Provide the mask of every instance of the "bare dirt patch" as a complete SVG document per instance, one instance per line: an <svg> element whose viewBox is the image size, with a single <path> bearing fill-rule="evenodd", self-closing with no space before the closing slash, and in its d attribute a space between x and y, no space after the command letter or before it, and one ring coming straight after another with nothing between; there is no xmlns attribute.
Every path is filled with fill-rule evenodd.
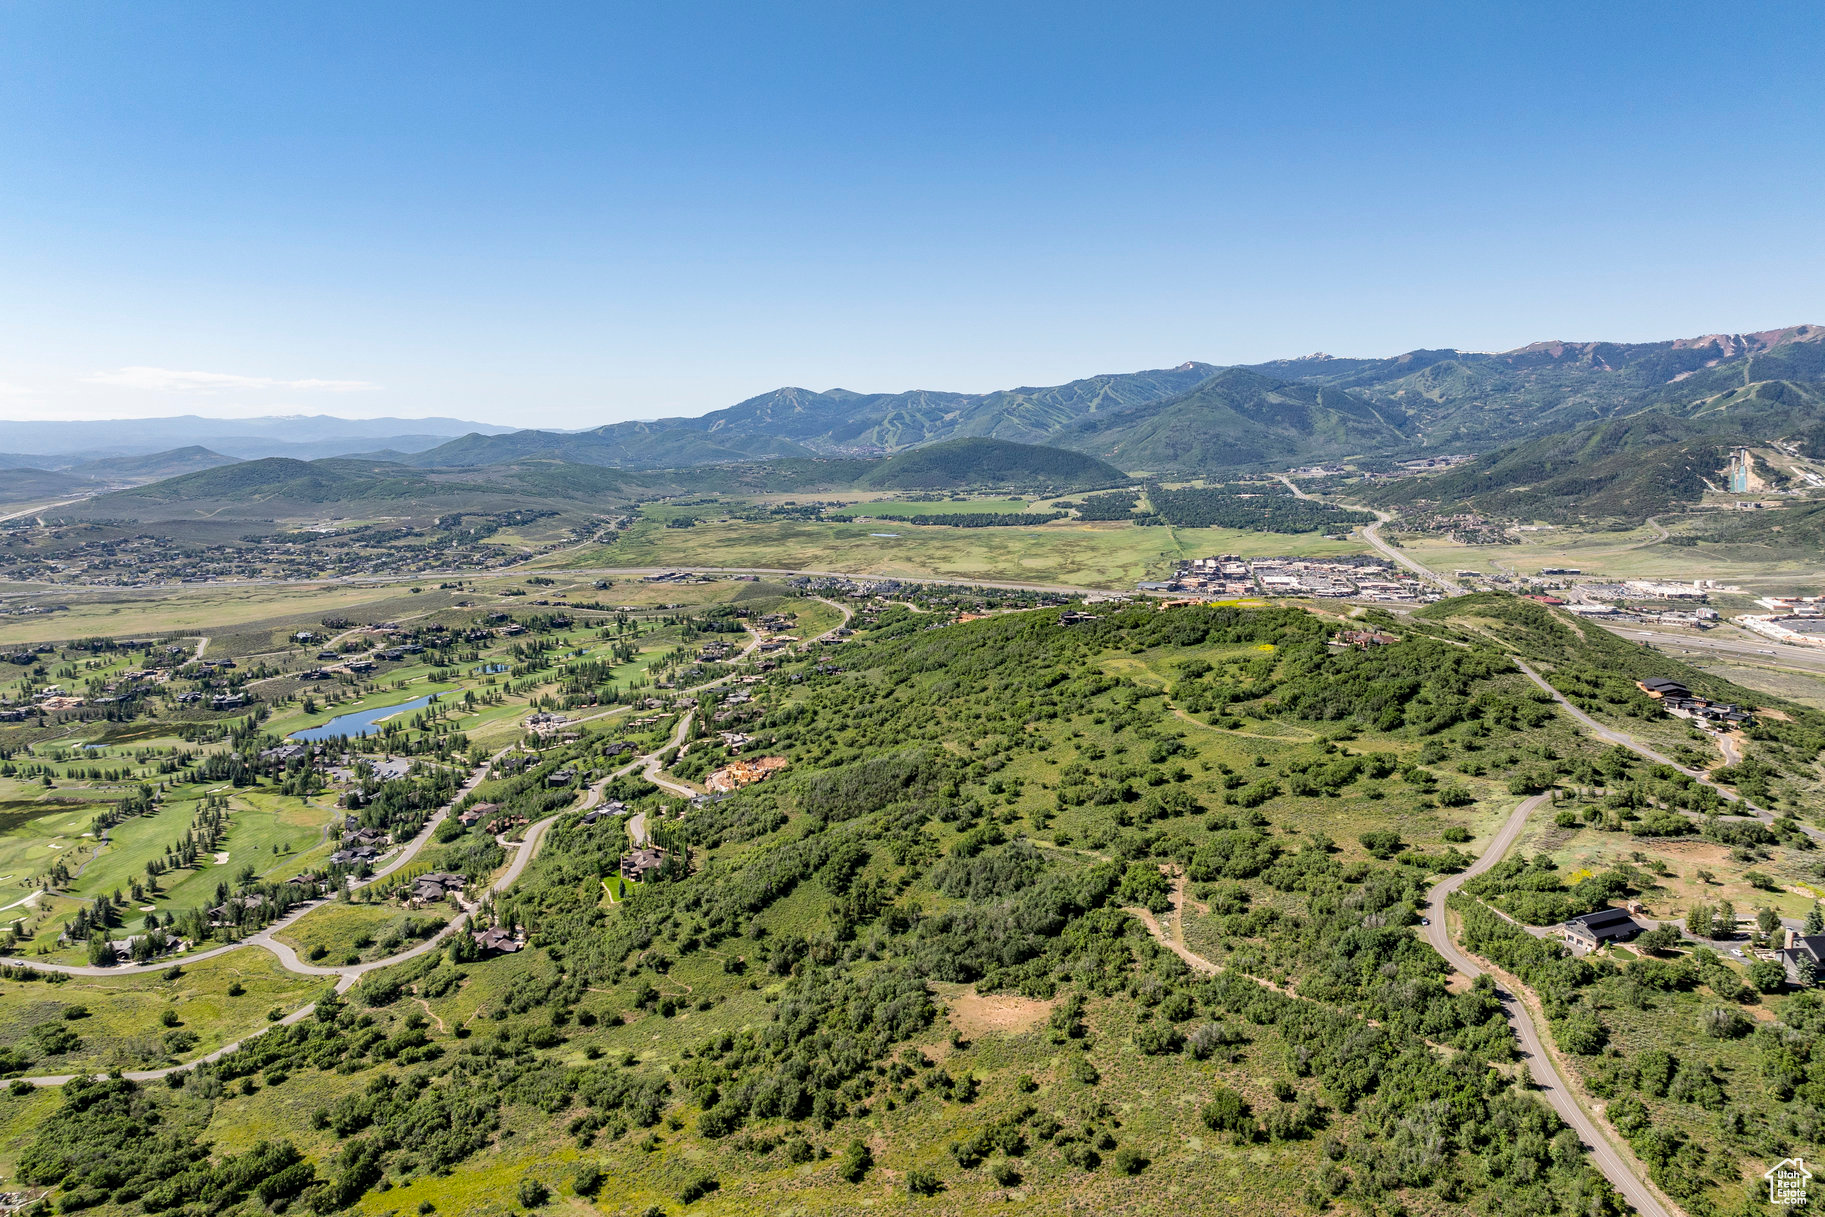
<svg viewBox="0 0 1825 1217"><path fill-rule="evenodd" d="M951 1024L966 1036L990 1032L1009 1034L1018 1034L1043 1024L1049 1016L1055 1002L1002 994L982 995L965 991L955 996L948 1005L947 1016Z"/></svg>

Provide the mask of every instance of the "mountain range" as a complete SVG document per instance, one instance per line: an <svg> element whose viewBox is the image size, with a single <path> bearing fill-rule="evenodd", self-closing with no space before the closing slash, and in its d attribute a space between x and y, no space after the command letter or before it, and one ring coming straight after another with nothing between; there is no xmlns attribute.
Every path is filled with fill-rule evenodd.
<svg viewBox="0 0 1825 1217"><path fill-rule="evenodd" d="M981 437L1050 445L1088 453L1136 472L1222 475L1303 460L1489 449L1648 410L1694 415L1718 408L1719 398L1758 384L1825 385L1825 327L1802 325L1776 330L1645 343L1542 342L1499 354L1426 349L1380 360L1313 356L1234 368L1189 361L1174 368L1095 376L1056 386L967 394L920 390L888 395L786 387L698 417L612 424L579 433L524 431L493 435L471 434L403 459L422 468L455 468L539 456L635 469L786 456L871 456L954 438Z"/></svg>
<svg viewBox="0 0 1825 1217"><path fill-rule="evenodd" d="M350 495L391 499L457 486L508 494L531 483L564 497L722 484L776 487L886 486L872 465L888 456L962 443L919 466L948 485L1107 485L1112 475L1227 476L1343 459L1389 471L1400 458L1445 452L1480 453L1474 462L1442 476L1400 481L1375 491L1384 502L1469 502L1500 514L1635 517L1695 498L1729 446L1780 437L1825 453L1825 327L1805 326L1648 343L1542 342L1499 354L1427 349L1383 359L1312 356L1232 368L1200 363L977 394L922 390L889 394L785 387L699 417L616 423L578 432L484 428L447 420L408 420L413 427L462 426L467 432L424 447L382 434L406 420L265 420L257 438L288 464L207 477L245 449L188 447L137 458L140 464L68 461L70 488L187 476L107 500L117 506L175 503L191 496L323 502ZM341 427L385 442L378 449L311 462L291 451ZM149 420L121 440L196 430L204 419ZM0 446L19 447L20 428L86 424L0 424ZM712 478L687 472L714 466L724 471ZM1074 467L1065 452L1096 463Z"/></svg>
<svg viewBox="0 0 1825 1217"><path fill-rule="evenodd" d="M398 418L350 419L321 415L225 419L186 415L158 418L66 421L30 421L0 420L0 467L59 469L101 458L158 454L176 448L205 447L235 460L285 455L305 460L385 448L404 453L416 452L467 434L497 434L511 428L450 418Z"/></svg>

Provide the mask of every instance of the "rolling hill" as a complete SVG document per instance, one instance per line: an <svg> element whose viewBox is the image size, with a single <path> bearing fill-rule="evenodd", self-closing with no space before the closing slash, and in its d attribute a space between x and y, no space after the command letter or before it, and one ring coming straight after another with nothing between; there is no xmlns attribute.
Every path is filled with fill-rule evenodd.
<svg viewBox="0 0 1825 1217"><path fill-rule="evenodd" d="M881 460L855 480L857 486L870 489L917 489L922 490L983 488L1085 490L1124 484L1130 480L1120 469L1090 456L1057 448L980 438L963 438L924 446Z"/></svg>
<svg viewBox="0 0 1825 1217"><path fill-rule="evenodd" d="M1376 405L1347 392L1278 380L1246 369L1225 369L1175 397L1078 422L1055 437L1056 444L1095 454L1126 469L1190 474L1220 474L1300 461L1396 451L1410 444L1406 417L1396 406Z"/></svg>

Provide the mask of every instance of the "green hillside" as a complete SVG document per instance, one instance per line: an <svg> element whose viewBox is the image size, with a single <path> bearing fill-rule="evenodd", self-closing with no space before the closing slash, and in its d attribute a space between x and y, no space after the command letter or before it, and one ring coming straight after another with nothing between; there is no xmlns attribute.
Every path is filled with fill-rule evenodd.
<svg viewBox="0 0 1825 1217"><path fill-rule="evenodd" d="M1379 504L1474 508L1500 517L1547 520L1606 519L1639 520L1683 503L1696 502L1704 491L1704 479L1723 466L1731 436L1714 434L1685 419L1658 413L1588 425L1564 434L1529 441L1485 455L1470 464L1436 476L1408 478L1371 490L1366 497Z"/></svg>
<svg viewBox="0 0 1825 1217"><path fill-rule="evenodd" d="M1174 398L1079 422L1058 436L1056 443L1096 454L1127 469L1194 474L1218 474L1306 460L1349 456L1393 450L1409 444L1404 413L1392 406L1376 406L1347 392L1286 382L1243 369L1225 369Z"/></svg>
<svg viewBox="0 0 1825 1217"><path fill-rule="evenodd" d="M782 762L769 780L692 806L622 769L630 742L688 782L733 759L714 731L672 751L669 714L651 731L607 716L459 797L539 822L510 864L492 825L445 819L420 863L468 876L467 891L529 858L475 916L508 931L509 952L484 952L463 932L407 954L410 935L353 937L455 906L411 910L373 890L314 909L285 934L324 946L322 965L402 952L339 995L325 975L285 992L198 993L204 962L58 986L9 972L17 1012L0 1029L10 1073L84 1072L68 1086L13 1090L6 1133L21 1184L47 1192L58 1211L133 1215L612 1213L1229 1213L1398 1212L1620 1215L1624 1210L1575 1134L1529 1086L1494 978L1458 982L1422 927L1434 886L1484 854L1528 794L1553 790L1550 840L1612 851L1589 870L1556 863L1538 837L1464 888L1453 932L1518 975L1566 1073L1601 1100L1653 1177L1691 1214L1735 1213L1771 1142L1796 1156L1820 1153L1806 1063L1825 1049L1817 994L1750 986L1754 968L1688 941L1577 958L1495 916L1575 915L1636 897L1666 908L1694 853L1657 868L1646 852L1682 836L1718 878L1801 874L1811 852L1794 821L1731 822L1708 787L1579 733L1512 665L1515 646L1595 713L1659 716L1628 680L1655 656L1511 596L1475 596L1367 622L1396 635L1366 650L1333 645L1338 618L1288 607L1132 605L1008 612L964 623L940 601L860 608L851 637L813 655L782 652L749 684L749 752ZM457 746L429 714L399 727L387 750L441 743L440 765L376 785L362 821L412 831L496 745ZM199 1032L300 1011L315 1008L165 1082L89 1067L111 1025L122 1072L196 1059ZM1811 779L1825 715L1782 702L1787 716L1745 746ZM667 858L638 881L623 879L629 828L580 793L588 782L638 815ZM252 722L185 765L189 788L213 793L230 756L277 740ZM650 625L696 647L743 606L728 601ZM175 912L199 947L227 946L262 923L217 927L189 904ZM513 698L543 698L593 677L577 669L516 674ZM598 631L523 614L548 652L586 645ZM273 799L284 774L235 771L234 800ZM802 622L827 606L748 586ZM230 890L269 901L283 885L249 873ZM164 884L227 875L173 860Z"/></svg>
<svg viewBox="0 0 1825 1217"><path fill-rule="evenodd" d="M918 448L884 459L856 480L858 486L871 489L1049 488L1056 490L1083 490L1125 484L1129 479L1120 469L1089 456L1057 448L990 439L969 438L947 441Z"/></svg>
<svg viewBox="0 0 1825 1217"><path fill-rule="evenodd" d="M1676 405L1664 404L1501 448L1441 475L1410 478L1369 490L1368 498L1385 505L1470 506L1498 516L1547 520L1634 520L1700 501L1707 477L1716 478L1733 446L1762 444L1783 436L1801 443L1814 457L1825 454L1825 388L1790 380L1743 384Z"/></svg>
<svg viewBox="0 0 1825 1217"><path fill-rule="evenodd" d="M0 469L0 504L30 504L80 492L95 485L91 479L64 472L29 468Z"/></svg>
<svg viewBox="0 0 1825 1217"><path fill-rule="evenodd" d="M1690 339L1643 343L1542 342L1502 353L1424 350L1378 360L1316 356L1255 365L1264 374L1308 384L1348 390L1375 402L1399 406L1416 419L1428 450L1475 450L1570 429L1588 422L1658 407L1685 413L1724 391L1765 379L1825 383L1825 326L1803 325L1749 334L1713 334Z"/></svg>
<svg viewBox="0 0 1825 1217"><path fill-rule="evenodd" d="M193 445L152 454L106 458L75 465L68 472L117 481L122 479L141 480L163 479L234 463L236 458L225 456L202 446Z"/></svg>

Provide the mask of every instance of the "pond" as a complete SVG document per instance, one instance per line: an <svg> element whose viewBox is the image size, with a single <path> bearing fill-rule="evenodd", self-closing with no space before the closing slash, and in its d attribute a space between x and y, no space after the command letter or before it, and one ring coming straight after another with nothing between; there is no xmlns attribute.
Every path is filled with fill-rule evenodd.
<svg viewBox="0 0 1825 1217"><path fill-rule="evenodd" d="M342 736L357 738L375 733L378 723L382 720L426 706L437 699L437 694L430 694L405 702L392 705L373 707L336 716L319 726L294 733L289 738L296 741L307 742L321 741Z"/></svg>

